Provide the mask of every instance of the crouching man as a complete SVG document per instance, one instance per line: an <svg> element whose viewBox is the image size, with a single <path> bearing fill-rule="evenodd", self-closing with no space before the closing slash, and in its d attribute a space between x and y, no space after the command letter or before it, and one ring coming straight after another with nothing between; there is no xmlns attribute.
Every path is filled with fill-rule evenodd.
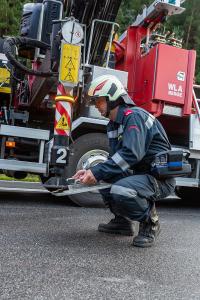
<svg viewBox="0 0 200 300"><path fill-rule="evenodd" d="M172 149L161 123L153 116L142 108L137 107L129 97L126 91L119 80L114 76L108 75L104 75L97 78L92 81L88 90L88 94L95 103L96 108L98 109L102 116L109 118L110 121L107 126L107 132L109 140L110 150L110 156L106 161L95 166L87 170L80 170L73 176L84 184L94 184L101 180L112 183L111 188L102 191L105 202L115 217L107 224L100 224L98 230L102 232L129 235L133 235L132 221L136 221L140 222L138 235L133 238L133 246L142 247L149 247L153 245L160 231L160 225L155 206L155 201L169 195L173 192L175 185L174 179L157 180L151 173L151 164L157 154Z"/></svg>

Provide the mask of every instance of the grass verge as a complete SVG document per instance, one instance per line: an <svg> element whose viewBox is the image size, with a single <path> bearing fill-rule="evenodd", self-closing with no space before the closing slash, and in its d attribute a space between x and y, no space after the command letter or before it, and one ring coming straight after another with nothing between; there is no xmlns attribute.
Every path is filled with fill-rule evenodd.
<svg viewBox="0 0 200 300"><path fill-rule="evenodd" d="M36 182L40 182L40 180L39 176L30 174L24 179L20 180L14 179L16 178L9 177L3 174L0 174L0 180L16 181L21 181Z"/></svg>

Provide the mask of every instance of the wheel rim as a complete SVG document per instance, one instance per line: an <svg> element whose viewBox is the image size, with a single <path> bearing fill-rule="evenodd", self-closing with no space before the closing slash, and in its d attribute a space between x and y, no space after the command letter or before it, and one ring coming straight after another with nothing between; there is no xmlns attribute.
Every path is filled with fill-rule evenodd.
<svg viewBox="0 0 200 300"><path fill-rule="evenodd" d="M84 154L79 160L77 164L76 172L77 171L81 169L88 169L98 164L99 163L106 161L108 156L108 152L105 151L100 149L96 149L89 151ZM88 193L93 193L97 194L100 192L96 191L92 191Z"/></svg>
<svg viewBox="0 0 200 300"><path fill-rule="evenodd" d="M105 151L100 149L95 149L87 152L80 158L77 164L76 172L77 171L81 169L88 169L98 164L99 163L106 161L108 156L108 152Z"/></svg>

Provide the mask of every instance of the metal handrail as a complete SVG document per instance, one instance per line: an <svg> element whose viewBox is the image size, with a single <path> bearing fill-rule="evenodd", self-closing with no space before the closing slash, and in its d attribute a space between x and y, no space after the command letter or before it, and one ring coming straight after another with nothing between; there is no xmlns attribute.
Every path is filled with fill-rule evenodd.
<svg viewBox="0 0 200 300"><path fill-rule="evenodd" d="M196 89L200 89L200 85L198 85L194 84L193 86L193 100L196 111L200 122L200 105L199 107L200 98L199 100L196 96L195 89L194 91L195 87Z"/></svg>
<svg viewBox="0 0 200 300"><path fill-rule="evenodd" d="M114 29L115 26L119 27L119 24L114 22L102 20L96 19L94 19L92 23L91 31L89 40L88 51L86 60L86 64L85 64L86 66L89 65L90 55L91 50L92 42L94 31L94 27L96 22L107 24L113 25L112 26L112 27L109 39L109 47L108 51L106 64L106 68L108 67L109 59L112 43L112 37Z"/></svg>

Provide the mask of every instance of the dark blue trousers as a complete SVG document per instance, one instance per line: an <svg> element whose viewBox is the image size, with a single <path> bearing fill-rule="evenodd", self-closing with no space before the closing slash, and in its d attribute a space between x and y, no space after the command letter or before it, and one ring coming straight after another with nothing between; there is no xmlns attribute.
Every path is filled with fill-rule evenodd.
<svg viewBox="0 0 200 300"><path fill-rule="evenodd" d="M166 197L171 194L174 190L175 184L175 180L171 178L164 180L157 180L152 176L148 174L140 175L133 175L129 176L122 174L121 176L112 179L109 183L113 183L110 189L101 190L105 203L110 209L113 214L122 216L131 220L136 221L142 222L148 219L150 214L152 205L155 201Z"/></svg>

